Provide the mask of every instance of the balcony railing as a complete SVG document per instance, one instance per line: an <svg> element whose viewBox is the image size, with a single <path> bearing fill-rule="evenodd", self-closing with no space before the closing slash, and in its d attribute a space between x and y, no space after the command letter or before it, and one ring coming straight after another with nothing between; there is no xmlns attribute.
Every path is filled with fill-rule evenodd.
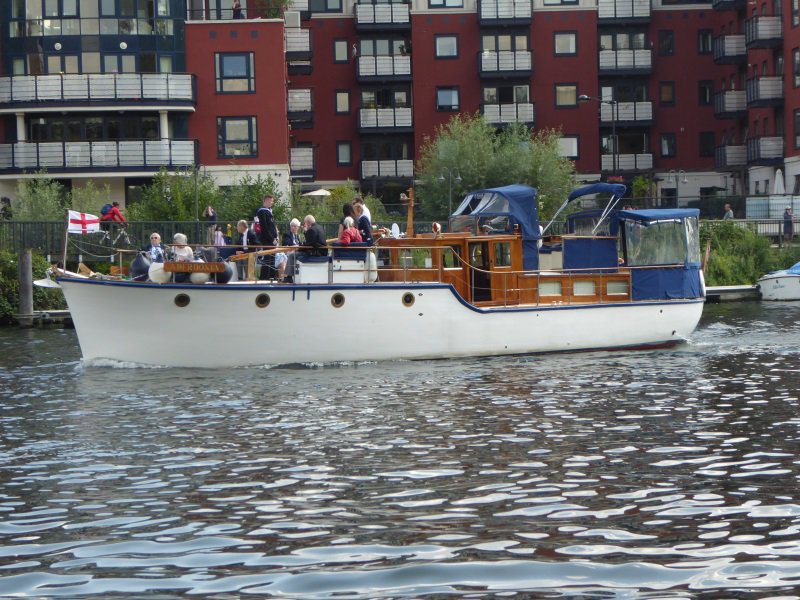
<svg viewBox="0 0 800 600"><path fill-rule="evenodd" d="M116 141L105 140L101 141L57 142L22 142L0 145L0 172L36 171L42 169L57 171L127 170L156 171L163 167L170 169L189 166L197 164L197 142L193 140L134 140Z"/></svg>
<svg viewBox="0 0 800 600"><path fill-rule="evenodd" d="M648 153L640 154L618 154L616 157L616 167L617 171L636 171L652 169L653 165L653 155ZM614 163L614 154L603 154L601 157L601 167L602 171L607 172L613 171Z"/></svg>
<svg viewBox="0 0 800 600"><path fill-rule="evenodd" d="M650 0L598 0L598 19L602 20L607 19L629 19L643 20L651 18L651 4Z"/></svg>
<svg viewBox="0 0 800 600"><path fill-rule="evenodd" d="M737 10L741 8L745 8L747 0L712 0L712 8L715 10Z"/></svg>
<svg viewBox="0 0 800 600"><path fill-rule="evenodd" d="M616 120L616 124L623 123L634 123L645 124L653 120L653 103L648 101L642 102L620 102L615 105L606 103L600 104L600 120L605 124L609 124Z"/></svg>
<svg viewBox="0 0 800 600"><path fill-rule="evenodd" d="M532 53L529 51L483 51L479 53L479 67L481 76L492 76L529 75L532 70Z"/></svg>
<svg viewBox="0 0 800 600"><path fill-rule="evenodd" d="M765 76L748 79L746 82L746 95L748 107L756 107L779 106L783 104L784 100L784 95L783 78L780 76Z"/></svg>
<svg viewBox="0 0 800 600"><path fill-rule="evenodd" d="M601 50L599 53L599 69L602 75L611 73L618 74L646 74L652 72L652 51L649 49L638 49L634 50Z"/></svg>
<svg viewBox="0 0 800 600"><path fill-rule="evenodd" d="M310 59L312 54L311 49L311 43L310 30L305 28L291 28L287 27L285 30L285 48L287 60L296 59Z"/></svg>
<svg viewBox="0 0 800 600"><path fill-rule="evenodd" d="M61 19L49 17L45 19L13 20L8 23L10 38L16 38L49 36L53 37L70 36L110 35L119 36L174 35L174 18L143 19L127 18L65 18Z"/></svg>
<svg viewBox="0 0 800 600"><path fill-rule="evenodd" d="M369 130L412 129L412 110L409 106L401 108L361 108L359 114L360 118L359 127L362 132Z"/></svg>
<svg viewBox="0 0 800 600"><path fill-rule="evenodd" d="M479 23L483 25L512 25L517 24L521 25L530 24L532 17L532 4L531 0L479 0Z"/></svg>
<svg viewBox="0 0 800 600"><path fill-rule="evenodd" d="M737 169L743 167L747 164L747 151L745 145L724 145L715 147L715 168L720 169Z"/></svg>
<svg viewBox="0 0 800 600"><path fill-rule="evenodd" d="M368 179L373 177L382 178L413 177L413 160L362 160L361 165L361 179Z"/></svg>
<svg viewBox="0 0 800 600"><path fill-rule="evenodd" d="M745 39L747 48L771 48L783 46L783 34L782 17L778 16L758 16L747 20L745 23Z"/></svg>
<svg viewBox="0 0 800 600"><path fill-rule="evenodd" d="M512 103L508 104L485 104L481 107L485 121L494 125L500 125L518 122L530 125L534 124L535 120L535 111L533 103Z"/></svg>
<svg viewBox="0 0 800 600"><path fill-rule="evenodd" d="M411 63L410 56L396 55L366 55L358 57L357 72L357 78L360 80L410 80L411 76Z"/></svg>
<svg viewBox="0 0 800 600"><path fill-rule="evenodd" d="M729 90L727 91L719 92L714 95L714 113L717 118L735 118L747 115L747 109L746 92L743 90Z"/></svg>
<svg viewBox="0 0 800 600"><path fill-rule="evenodd" d="M314 148L310 147L297 147L295 148L290 148L290 170L293 178L315 178L315 165Z"/></svg>
<svg viewBox="0 0 800 600"><path fill-rule="evenodd" d="M112 102L116 104L129 102L170 103L179 103L183 105L194 105L196 100L194 75L168 73L156 74L115 73L117 74L85 74L39 75L31 76L19 75L0 78L0 108L10 108L17 105L49 103L93 103Z"/></svg>
<svg viewBox="0 0 800 600"><path fill-rule="evenodd" d="M738 64L746 62L746 52L745 35L740 34L734 35L724 35L714 38L712 47L713 59L716 64Z"/></svg>
<svg viewBox="0 0 800 600"><path fill-rule="evenodd" d="M291 89L287 91L287 108L289 113L300 113L313 112L312 89Z"/></svg>
<svg viewBox="0 0 800 600"><path fill-rule="evenodd" d="M355 5L356 23L357 28L362 30L381 29L408 29L410 25L409 5L404 3L380 4L365 4L359 3Z"/></svg>
<svg viewBox="0 0 800 600"><path fill-rule="evenodd" d="M783 137L765 137L751 137L746 140L747 152L747 161L748 165L771 165L782 164L784 160L784 148Z"/></svg>

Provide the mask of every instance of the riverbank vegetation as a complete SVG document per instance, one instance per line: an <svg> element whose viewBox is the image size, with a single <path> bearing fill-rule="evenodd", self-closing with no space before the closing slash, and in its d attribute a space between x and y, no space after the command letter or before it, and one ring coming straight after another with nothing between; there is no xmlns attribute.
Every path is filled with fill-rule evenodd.
<svg viewBox="0 0 800 600"><path fill-rule="evenodd" d="M0 249L0 325L10 325L13 321L13 316L19 311L19 276L18 255L7 250ZM61 290L54 288L42 288L34 286L33 293L34 309L39 310L57 310L67 308ZM44 257L34 252L32 258L33 276L34 280L44 278L49 265Z"/></svg>

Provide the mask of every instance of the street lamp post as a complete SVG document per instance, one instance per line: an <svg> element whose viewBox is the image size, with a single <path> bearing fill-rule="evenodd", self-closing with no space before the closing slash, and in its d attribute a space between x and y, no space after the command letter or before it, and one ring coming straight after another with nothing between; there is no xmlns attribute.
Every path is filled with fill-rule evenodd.
<svg viewBox="0 0 800 600"><path fill-rule="evenodd" d="M688 182L685 171L681 169L677 171L675 170L670 170L669 174L668 183L675 185L675 204L676 208L679 204L680 192L680 183L687 184Z"/></svg>
<svg viewBox="0 0 800 600"><path fill-rule="evenodd" d="M585 95L581 95L577 97L579 102L587 102L590 100L594 100L602 104L607 104L611 106L611 126L612 130L611 134L612 154L612 175L616 175L617 169L617 156L618 148L616 132L616 123L618 115L618 101L614 99L607 100L600 97L597 97Z"/></svg>
<svg viewBox="0 0 800 600"><path fill-rule="evenodd" d="M448 167L443 167L444 171L447 171L448 177L448 205L449 209L448 216L452 215L452 191L453 169ZM457 170L456 173L456 182L459 183L463 180ZM444 174L441 174L438 179L443 182L445 178Z"/></svg>

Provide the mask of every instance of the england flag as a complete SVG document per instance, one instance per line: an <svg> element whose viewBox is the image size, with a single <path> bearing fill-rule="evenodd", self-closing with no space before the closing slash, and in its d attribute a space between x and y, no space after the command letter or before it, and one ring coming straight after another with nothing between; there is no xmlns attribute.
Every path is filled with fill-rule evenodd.
<svg viewBox="0 0 800 600"><path fill-rule="evenodd" d="M100 221L99 217L87 213L83 213L76 211L68 210L68 233L77 234L85 234L100 231Z"/></svg>

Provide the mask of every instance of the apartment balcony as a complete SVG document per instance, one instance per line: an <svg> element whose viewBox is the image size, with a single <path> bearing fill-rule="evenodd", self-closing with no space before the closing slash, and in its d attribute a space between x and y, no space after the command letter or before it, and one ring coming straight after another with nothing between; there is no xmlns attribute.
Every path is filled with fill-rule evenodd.
<svg viewBox="0 0 800 600"><path fill-rule="evenodd" d="M747 0L712 0L712 9L717 10L734 10L745 9L747 2Z"/></svg>
<svg viewBox="0 0 800 600"><path fill-rule="evenodd" d="M410 29L410 17L409 4L405 3L376 4L370 3L358 3L355 5L356 27L357 31L394 30L406 30Z"/></svg>
<svg viewBox="0 0 800 600"><path fill-rule="evenodd" d="M746 91L742 90L729 90L727 91L719 92L714 95L714 115L718 118L740 118L747 115Z"/></svg>
<svg viewBox="0 0 800 600"><path fill-rule="evenodd" d="M404 81L411 81L411 63L410 56L405 55L368 55L358 57L357 68L357 78L359 82Z"/></svg>
<svg viewBox="0 0 800 600"><path fill-rule="evenodd" d="M782 165L784 161L784 142L782 136L769 137L766 136L762 137L751 137L746 140L747 156L747 162L748 166L767 166Z"/></svg>
<svg viewBox="0 0 800 600"><path fill-rule="evenodd" d="M408 159L406 160L361 160L361 180L373 178L385 179L390 178L409 178L413 177L413 160Z"/></svg>
<svg viewBox="0 0 800 600"><path fill-rule="evenodd" d="M484 51L479 53L479 71L480 77L486 78L503 77L529 77L532 73L532 53L529 51Z"/></svg>
<svg viewBox="0 0 800 600"><path fill-rule="evenodd" d="M781 16L757 16L745 21L745 41L747 49L769 49L783 46L783 28Z"/></svg>
<svg viewBox="0 0 800 600"><path fill-rule="evenodd" d="M738 170L746 166L747 162L747 150L745 145L724 145L715 147L715 168L719 170Z"/></svg>
<svg viewBox="0 0 800 600"><path fill-rule="evenodd" d="M603 103L600 104L600 121L605 125L610 125L613 121L617 125L648 125L652 124L653 118L653 103L648 101L642 102L619 102L615 104Z"/></svg>
<svg viewBox="0 0 800 600"><path fill-rule="evenodd" d="M501 127L513 123L522 123L532 127L535 122L535 111L533 103L510 103L508 104L483 104L481 108L482 113L486 122L497 127Z"/></svg>
<svg viewBox="0 0 800 600"><path fill-rule="evenodd" d="M532 4L531 0L479 0L478 13L479 21L479 25L484 26L512 26L519 25L521 26L530 25L532 21Z"/></svg>
<svg viewBox="0 0 800 600"><path fill-rule="evenodd" d="M296 147L290 149L290 165L291 177L294 179L314 179L316 174L315 165L315 155L313 147Z"/></svg>
<svg viewBox="0 0 800 600"><path fill-rule="evenodd" d="M50 173L61 172L88 172L141 171L154 173L162 168L173 169L187 167L197 164L197 142L193 140L101 140L95 141L61 142L22 142L0 145L0 173L46 170Z"/></svg>
<svg viewBox="0 0 800 600"><path fill-rule="evenodd" d="M9 38L23 38L30 37L37 38L43 36L57 39L63 36L89 36L104 35L127 36L173 36L175 31L175 19L171 17L145 18L96 18L84 17L54 18L48 17L43 19L13 19L7 22ZM10 2L4 2L5 6L10 6ZM233 14L229 9L228 13Z"/></svg>
<svg viewBox="0 0 800 600"><path fill-rule="evenodd" d="M313 120L314 116L312 91L309 89L291 89L287 91L287 116L290 124L293 129L309 128L313 127Z"/></svg>
<svg viewBox="0 0 800 600"><path fill-rule="evenodd" d="M649 153L644 153L640 154L620 154L616 155L616 169L614 169L614 154L605 154L601 155L601 171L611 173L620 172L629 172L649 170L653 168L653 155Z"/></svg>
<svg viewBox="0 0 800 600"><path fill-rule="evenodd" d="M715 64L743 64L747 62L745 38L744 34L738 34L734 35L726 35L718 36L713 39L712 54L713 52L713 60Z"/></svg>
<svg viewBox="0 0 800 600"><path fill-rule="evenodd" d="M636 22L646 22L650 20L651 16L651 4L650 0L598 0L598 20L600 25L607 24L631 23Z"/></svg>
<svg viewBox="0 0 800 600"><path fill-rule="evenodd" d="M294 60L290 61L287 61L287 75L310 75L313 71L313 62L306 60Z"/></svg>
<svg viewBox="0 0 800 600"><path fill-rule="evenodd" d="M0 77L0 112L23 112L27 109L64 109L90 105L94 107L108 106L117 109L146 108L151 111L154 107L181 110L194 110L196 102L195 75L185 74L159 74L112 73L106 74L71 74Z"/></svg>
<svg viewBox="0 0 800 600"><path fill-rule="evenodd" d="M746 82L746 96L748 108L771 107L782 106L784 102L784 95L783 78L780 76L766 76L748 79Z"/></svg>
<svg viewBox="0 0 800 600"><path fill-rule="evenodd" d="M599 67L600 75L646 75L652 73L652 51L649 49L637 49L635 50L601 50L599 53Z"/></svg>
<svg viewBox="0 0 800 600"><path fill-rule="evenodd" d="M360 133L409 133L413 131L412 110L409 106L399 108L362 108L359 112L359 129Z"/></svg>
<svg viewBox="0 0 800 600"><path fill-rule="evenodd" d="M300 60L298 61L311 60L312 56L310 30L306 28L287 27L285 30L285 56L287 61Z"/></svg>

